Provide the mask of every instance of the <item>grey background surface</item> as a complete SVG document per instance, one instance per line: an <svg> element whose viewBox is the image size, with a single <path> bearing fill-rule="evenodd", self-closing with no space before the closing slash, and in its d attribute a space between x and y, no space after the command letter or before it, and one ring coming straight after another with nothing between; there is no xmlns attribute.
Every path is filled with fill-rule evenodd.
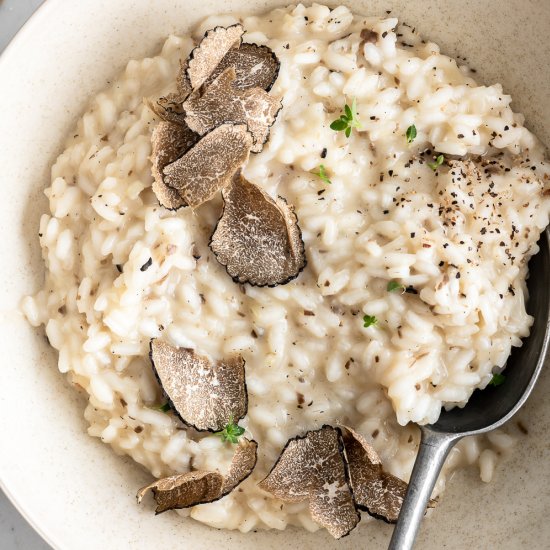
<svg viewBox="0 0 550 550"><path fill-rule="evenodd" d="M0 550L50 550L50 546L42 539L19 513L7 498L0 490ZM2 52L19 29L44 0L0 0L0 52Z"/></svg>

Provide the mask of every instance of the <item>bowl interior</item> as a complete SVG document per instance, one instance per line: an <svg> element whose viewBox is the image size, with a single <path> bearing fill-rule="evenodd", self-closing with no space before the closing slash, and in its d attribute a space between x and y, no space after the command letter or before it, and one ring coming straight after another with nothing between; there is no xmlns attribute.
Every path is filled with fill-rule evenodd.
<svg viewBox="0 0 550 550"><path fill-rule="evenodd" d="M0 274L0 340L3 358L0 397L0 427L4 442L0 456L0 483L53 547L66 549L237 548L241 550L287 548L364 548L385 548L392 528L380 522L365 522L344 541L338 542L322 531L312 534L296 529L245 534L215 530L169 512L155 518L149 506L135 506L135 490L151 478L129 459L117 457L108 447L87 436L81 397L68 387L56 368L56 354L47 346L42 329L31 329L17 309L21 296L37 291L44 275L37 235L39 219L47 204L42 192L49 180L49 168L90 97L98 92L132 59L156 53L169 33L182 33L208 13L236 11L260 13L285 2L281 0L155 0L83 0L76 2L48 0L0 59L0 103L2 111L1 183L5 198L0 204L0 252L4 262ZM550 4L545 0L530 0L519 5L513 0L416 1L400 0L342 0L359 13L384 15L387 10L419 29L423 35L441 45L442 52L467 58L483 83L500 81L515 98L514 108L526 114L528 124L546 143L550 143L550 88L547 84L550 44L547 38ZM540 547L540 540L550 540L550 529L545 510L550 509L550 461L543 459L549 442L545 430L550 420L550 404L543 398L550 389L550 375L544 371L531 399L518 415L530 432L499 469L492 484L482 485L475 470L460 473L451 481L441 504L421 531L418 547L429 550L443 547Z"/></svg>

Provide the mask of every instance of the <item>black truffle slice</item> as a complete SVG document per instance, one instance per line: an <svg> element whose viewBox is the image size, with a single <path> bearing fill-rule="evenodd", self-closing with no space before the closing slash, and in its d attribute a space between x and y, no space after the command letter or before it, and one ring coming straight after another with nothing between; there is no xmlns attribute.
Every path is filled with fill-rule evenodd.
<svg viewBox="0 0 550 550"><path fill-rule="evenodd" d="M207 134L186 153L178 159L164 168L164 183L177 190L188 205L195 208L213 197L215 193L227 185L238 168L247 161L252 143L252 137L245 125L223 124Z"/></svg>
<svg viewBox="0 0 550 550"><path fill-rule="evenodd" d="M198 88L205 82L225 56L230 49L239 47L244 33L244 28L239 23L226 28L224 27L217 27L211 30L207 31L204 37L200 43L191 53L188 60L188 65L186 73L192 89L194 90Z"/></svg>
<svg viewBox="0 0 550 550"><path fill-rule="evenodd" d="M157 504L155 513L159 514L167 510L186 508L200 504L211 502L221 497L224 480L224 476L217 472L194 471L157 480L151 484L140 489L137 494L137 501L139 505L143 498L148 491L152 490L154 498Z"/></svg>
<svg viewBox="0 0 550 550"><path fill-rule="evenodd" d="M152 165L152 173L154 180L152 188L158 200L160 205L168 209L175 210L187 204L181 196L178 191L171 188L164 183L164 177L163 170L165 166L176 160L194 145L201 138L197 134L190 130L185 123L183 125L171 122L161 121L154 129L151 137L152 147L152 153L151 157Z"/></svg>
<svg viewBox="0 0 550 550"><path fill-rule="evenodd" d="M241 356L234 356L226 360L215 362L191 349L174 347L158 339L152 339L150 345L153 368L166 395L182 421L200 431L221 431L231 417L236 422L246 415L248 402L245 378L245 362Z"/></svg>
<svg viewBox="0 0 550 550"><path fill-rule="evenodd" d="M397 477L383 471L382 464L375 450L361 435L349 428L342 426L342 434L352 490L358 507L373 516L389 523L396 523L407 488L407 483Z"/></svg>
<svg viewBox="0 0 550 550"><path fill-rule="evenodd" d="M222 492L223 495L228 494L250 475L254 469L257 461L257 451L258 445L256 441L242 438L237 446L228 473L225 477Z"/></svg>
<svg viewBox="0 0 550 550"><path fill-rule="evenodd" d="M161 120L177 124L186 125L185 120L185 112L183 109L182 104L185 99L181 99L177 93L172 93L156 100L146 99L145 101L150 110L154 112Z"/></svg>
<svg viewBox="0 0 550 550"><path fill-rule="evenodd" d="M172 509L186 508L200 504L209 503L219 499L228 494L251 474L256 464L257 458L257 442L243 438L237 446L227 475L225 476L217 472L196 471L180 474L157 480L151 484L140 489L137 494L137 501L139 505L148 491L152 489L154 498L157 504L156 514Z"/></svg>
<svg viewBox="0 0 550 550"><path fill-rule="evenodd" d="M185 121L192 130L202 135L225 122L232 122L236 124L246 124L254 139L253 152L260 152L268 137L269 131L281 107L281 102L261 88L254 88L240 89L235 87L237 75L235 68L231 66L224 70L203 92L199 91L193 92L183 104L186 115Z"/></svg>
<svg viewBox="0 0 550 550"><path fill-rule="evenodd" d="M182 104L192 91L192 87L187 74L188 64L188 60L180 60L180 69L176 77L177 95L180 100L181 100Z"/></svg>
<svg viewBox="0 0 550 550"><path fill-rule="evenodd" d="M210 246L218 261L225 266L230 276L238 283L248 283L258 286L285 284L297 276L306 264L304 247L298 222L291 206L280 198L274 199L254 184L247 181L238 171L233 178L231 183L222 193L224 201L224 209L211 239Z"/></svg>
<svg viewBox="0 0 550 550"><path fill-rule="evenodd" d="M305 436L293 439L288 442L275 465L267 477L259 483L260 488L286 502L309 501L309 508L314 520L328 530L336 539L346 535L357 525L360 519L348 483L346 467L343 456L339 432L331 426L324 426L319 430L307 432Z"/></svg>
<svg viewBox="0 0 550 550"><path fill-rule="evenodd" d="M242 43L238 49L230 49L204 84L208 85L230 66L234 67L236 71L235 87L242 89L257 87L269 91L277 78L280 67L280 62L274 52L266 46L246 43Z"/></svg>
<svg viewBox="0 0 550 550"><path fill-rule="evenodd" d="M182 125L186 127L185 118L185 112L182 105L192 91L187 75L187 61L180 62L180 69L176 78L177 92L169 94L156 100L146 99L146 105L162 120Z"/></svg>

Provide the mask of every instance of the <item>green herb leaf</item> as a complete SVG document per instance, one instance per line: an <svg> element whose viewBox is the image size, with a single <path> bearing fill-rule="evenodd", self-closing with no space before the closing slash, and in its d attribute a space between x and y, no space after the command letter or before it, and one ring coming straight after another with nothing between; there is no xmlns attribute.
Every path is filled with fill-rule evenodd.
<svg viewBox="0 0 550 550"><path fill-rule="evenodd" d="M345 130L348 126L348 125L347 121L340 119L333 121L330 126L331 129L335 131L341 131Z"/></svg>
<svg viewBox="0 0 550 550"><path fill-rule="evenodd" d="M400 290L402 294L403 293L405 292L405 286L402 284L396 281L393 280L388 282L387 287L387 291L389 292L393 292L397 290Z"/></svg>
<svg viewBox="0 0 550 550"><path fill-rule="evenodd" d="M407 128L406 133L407 143L412 143L417 136L417 130L415 125L413 124Z"/></svg>
<svg viewBox="0 0 550 550"><path fill-rule="evenodd" d="M495 373L489 383L490 386L494 386L495 387L499 386L503 384L506 378L506 376L500 373Z"/></svg>
<svg viewBox="0 0 550 550"><path fill-rule="evenodd" d="M168 412L171 410L171 407L168 401L166 403L158 407L157 410L167 413Z"/></svg>
<svg viewBox="0 0 550 550"><path fill-rule="evenodd" d="M233 417L231 416L227 425L220 431L214 434L220 436L223 442L229 441L233 444L238 444L238 438L244 434L245 430L244 428L233 422Z"/></svg>
<svg viewBox="0 0 550 550"><path fill-rule="evenodd" d="M320 165L319 166L319 172L315 173L314 174L318 176L324 183L328 184L332 184L332 183L326 172L326 170L323 164L322 164Z"/></svg>
<svg viewBox="0 0 550 550"><path fill-rule="evenodd" d="M367 315L363 316L364 328L366 328L377 325L378 321L375 316Z"/></svg>
<svg viewBox="0 0 550 550"><path fill-rule="evenodd" d="M428 165L431 169L435 171L444 161L445 160L444 155L440 154L436 159L436 161L432 163L428 163Z"/></svg>
<svg viewBox="0 0 550 550"><path fill-rule="evenodd" d="M354 98L351 107L346 103L344 106L344 113L336 120L331 123L330 128L335 131L344 131L345 135L349 138L354 128L359 129L362 127L361 123L358 118L357 109L356 98Z"/></svg>

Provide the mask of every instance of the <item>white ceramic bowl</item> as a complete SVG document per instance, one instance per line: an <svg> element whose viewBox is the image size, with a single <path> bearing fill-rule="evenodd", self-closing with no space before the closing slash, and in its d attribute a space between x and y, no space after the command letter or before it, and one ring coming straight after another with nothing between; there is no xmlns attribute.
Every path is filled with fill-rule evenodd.
<svg viewBox="0 0 550 550"><path fill-rule="evenodd" d="M13 41L0 60L0 99L1 119L0 178L4 195L0 205L0 348L3 359L0 386L0 480L3 489L48 542L59 549L205 549L358 548L385 548L392 528L378 521L362 525L343 541L334 541L324 530L313 534L297 529L246 534L215 530L170 512L155 518L149 506L135 506L135 489L151 479L129 459L116 457L109 447L86 435L82 413L84 405L56 369L56 355L47 345L42 330L31 329L17 309L21 296L37 291L44 273L37 237L39 215L47 206L42 190L48 182L50 166L89 98L101 90L130 60L157 52L168 33L182 33L208 13L234 11L261 12L285 2L281 0L84 0L75 2L48 0ZM381 14L388 10L440 45L444 53L466 57L482 82L501 82L514 99L513 107L526 114L528 126L544 141L550 144L550 2L546 0L499 0L415 0L343 0L358 13ZM463 472L453 478L441 504L424 524L417 547L424 549L453 548L543 549L550 543L550 461L548 455L550 437L545 430L550 420L550 373L545 371L528 405L518 414L530 432L499 467L491 485L481 484L477 471Z"/></svg>

